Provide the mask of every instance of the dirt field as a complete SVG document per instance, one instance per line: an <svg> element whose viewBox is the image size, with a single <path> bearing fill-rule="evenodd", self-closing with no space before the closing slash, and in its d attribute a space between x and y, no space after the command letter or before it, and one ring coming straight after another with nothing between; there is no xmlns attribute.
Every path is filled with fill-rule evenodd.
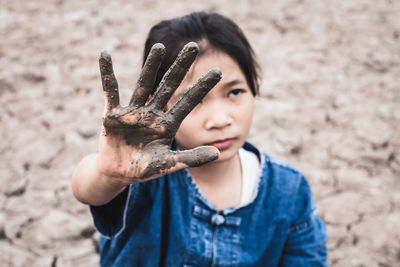
<svg viewBox="0 0 400 267"><path fill-rule="evenodd" d="M190 5L177 0L161 1L148 0L116 1L40 0L34 1L0 0L0 159L0 266L98 266L97 237L87 207L73 199L70 187L70 176L75 166L84 155L96 150L98 132L103 105L103 99L97 59L102 50L107 50L112 54L123 99L127 102L140 68L142 47L149 27L163 18L169 18L200 10L216 11L235 19L252 43L263 70L263 82L250 139L270 154L290 163L305 173L310 182L321 213L328 226L329 234L329 260L332 266L400 266L400 40L400 1L327 0L323 1L261 1L203 0Z"/></svg>

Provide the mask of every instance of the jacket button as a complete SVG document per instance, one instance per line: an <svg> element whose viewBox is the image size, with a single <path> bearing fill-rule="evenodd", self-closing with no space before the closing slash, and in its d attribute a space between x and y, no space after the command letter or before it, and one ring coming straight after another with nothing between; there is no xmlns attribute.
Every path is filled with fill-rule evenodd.
<svg viewBox="0 0 400 267"><path fill-rule="evenodd" d="M224 223L225 222L225 218L222 215L218 214L214 214L211 218L211 224L218 226Z"/></svg>

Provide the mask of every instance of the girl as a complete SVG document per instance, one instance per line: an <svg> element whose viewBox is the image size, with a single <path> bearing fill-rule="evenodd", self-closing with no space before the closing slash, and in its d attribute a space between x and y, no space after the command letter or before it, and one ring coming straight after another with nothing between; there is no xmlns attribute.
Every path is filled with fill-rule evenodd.
<svg viewBox="0 0 400 267"><path fill-rule="evenodd" d="M258 80L257 67L251 47L242 32L234 22L218 14L201 12L178 18L160 22L151 29L145 45L143 69L129 105L125 108L119 105L118 85L114 76L110 56L103 52L99 61L106 102L98 153L86 156L77 166L72 179L73 192L77 199L89 205L97 228L101 232L100 251L102 266L327 266L326 228L318 214L308 183L302 174L289 166L277 161L246 141L250 129L254 106L254 98L258 92Z"/></svg>

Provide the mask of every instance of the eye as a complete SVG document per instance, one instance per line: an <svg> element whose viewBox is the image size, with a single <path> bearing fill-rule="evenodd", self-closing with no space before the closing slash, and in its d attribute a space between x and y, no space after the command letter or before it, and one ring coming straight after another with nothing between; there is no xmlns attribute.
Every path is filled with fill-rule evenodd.
<svg viewBox="0 0 400 267"><path fill-rule="evenodd" d="M242 89L234 89L230 91L229 90L228 97L233 97L233 98L238 96L245 91Z"/></svg>

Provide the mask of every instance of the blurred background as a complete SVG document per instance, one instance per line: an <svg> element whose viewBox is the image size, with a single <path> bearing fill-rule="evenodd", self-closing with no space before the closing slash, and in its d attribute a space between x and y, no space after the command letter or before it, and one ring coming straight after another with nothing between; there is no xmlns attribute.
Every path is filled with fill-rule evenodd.
<svg viewBox="0 0 400 267"><path fill-rule="evenodd" d="M70 177L76 165L83 156L96 150L103 105L103 98L97 60L101 51L107 50L112 54L115 72L120 85L122 103L127 104L140 70L144 40L150 27L158 21L202 10L218 12L231 18L244 30L254 49L262 69L261 94L258 98L253 128L249 139L271 155L288 162L305 173L310 183L322 216L329 229L329 260L332 266L399 266L400 258L400 114L400 1L390 0L260 1L208 0L185 2L178 0L161 1L151 0L112 1L44 0L31 1L13 0L0 0L0 261L2 266L98 266L98 235L94 229L88 209L73 198L70 186Z"/></svg>

